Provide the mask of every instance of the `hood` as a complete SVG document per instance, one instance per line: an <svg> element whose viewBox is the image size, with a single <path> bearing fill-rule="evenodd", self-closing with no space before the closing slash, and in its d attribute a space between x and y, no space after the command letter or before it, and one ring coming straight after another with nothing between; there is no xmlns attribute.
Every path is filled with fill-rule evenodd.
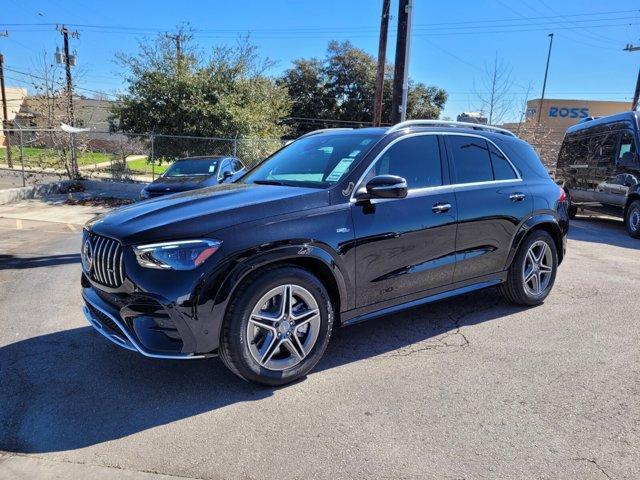
<svg viewBox="0 0 640 480"><path fill-rule="evenodd" d="M325 190L296 187L234 183L220 185L156 198L122 207L89 222L86 227L95 233L120 240L124 245L170 240L202 237L223 228L250 221L329 205L329 193Z"/></svg>
<svg viewBox="0 0 640 480"><path fill-rule="evenodd" d="M195 175L191 176L160 177L145 187L148 192L177 192L200 188L204 187L211 183L217 184L216 177L209 175Z"/></svg>

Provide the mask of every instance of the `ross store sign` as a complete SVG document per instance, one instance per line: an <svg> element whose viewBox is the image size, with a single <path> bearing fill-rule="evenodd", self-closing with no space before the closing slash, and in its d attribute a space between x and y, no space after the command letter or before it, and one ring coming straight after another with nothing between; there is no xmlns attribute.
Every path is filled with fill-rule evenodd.
<svg viewBox="0 0 640 480"><path fill-rule="evenodd" d="M550 106L548 116L556 118L558 117L567 118L585 118L589 116L589 108L572 108L566 107Z"/></svg>

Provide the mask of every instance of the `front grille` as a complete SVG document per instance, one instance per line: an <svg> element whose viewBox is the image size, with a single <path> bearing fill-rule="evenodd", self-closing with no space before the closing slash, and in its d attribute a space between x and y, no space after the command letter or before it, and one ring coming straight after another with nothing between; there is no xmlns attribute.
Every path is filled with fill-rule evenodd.
<svg viewBox="0 0 640 480"><path fill-rule="evenodd" d="M91 234L89 238L92 248L92 258L90 271L89 273L92 279L103 285L114 288L119 287L124 281L123 253L121 245L117 241L97 235Z"/></svg>

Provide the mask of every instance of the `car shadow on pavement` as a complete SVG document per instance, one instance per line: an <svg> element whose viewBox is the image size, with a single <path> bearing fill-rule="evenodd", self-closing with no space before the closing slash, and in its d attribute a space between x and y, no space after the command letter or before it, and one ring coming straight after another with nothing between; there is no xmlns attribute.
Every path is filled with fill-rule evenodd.
<svg viewBox="0 0 640 480"><path fill-rule="evenodd" d="M590 215L584 216L580 215L570 222L569 239L593 243L597 243L638 250L640 247L640 240L630 237L622 220L613 218L594 215Z"/></svg>
<svg viewBox="0 0 640 480"><path fill-rule="evenodd" d="M0 450L22 453L39 453L77 449L128 436L132 434L242 402L256 402L271 396L276 389L247 383L237 378L224 367L219 359L184 361L162 361L148 359L110 344L88 326L30 338L0 347ZM325 356L310 375L327 375L335 367L365 359L373 362L406 355L461 354L472 346L464 327L508 316L523 309L505 304L494 289L489 289L336 330ZM297 383L282 388L300 388Z"/></svg>
<svg viewBox="0 0 640 480"><path fill-rule="evenodd" d="M45 267L70 264L75 263L81 263L80 254L66 254L54 255L34 256L30 257L9 255L0 254L0 270L12 270Z"/></svg>

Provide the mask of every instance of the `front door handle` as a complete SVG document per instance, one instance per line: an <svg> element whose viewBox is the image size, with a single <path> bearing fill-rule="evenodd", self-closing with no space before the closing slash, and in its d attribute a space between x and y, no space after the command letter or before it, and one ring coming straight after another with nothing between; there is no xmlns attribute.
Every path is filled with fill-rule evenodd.
<svg viewBox="0 0 640 480"><path fill-rule="evenodd" d="M444 213L450 210L451 208L451 204L449 203L436 203L432 208L433 213Z"/></svg>
<svg viewBox="0 0 640 480"><path fill-rule="evenodd" d="M518 202L522 201L525 197L525 194L517 192L510 194L509 197L511 201Z"/></svg>

